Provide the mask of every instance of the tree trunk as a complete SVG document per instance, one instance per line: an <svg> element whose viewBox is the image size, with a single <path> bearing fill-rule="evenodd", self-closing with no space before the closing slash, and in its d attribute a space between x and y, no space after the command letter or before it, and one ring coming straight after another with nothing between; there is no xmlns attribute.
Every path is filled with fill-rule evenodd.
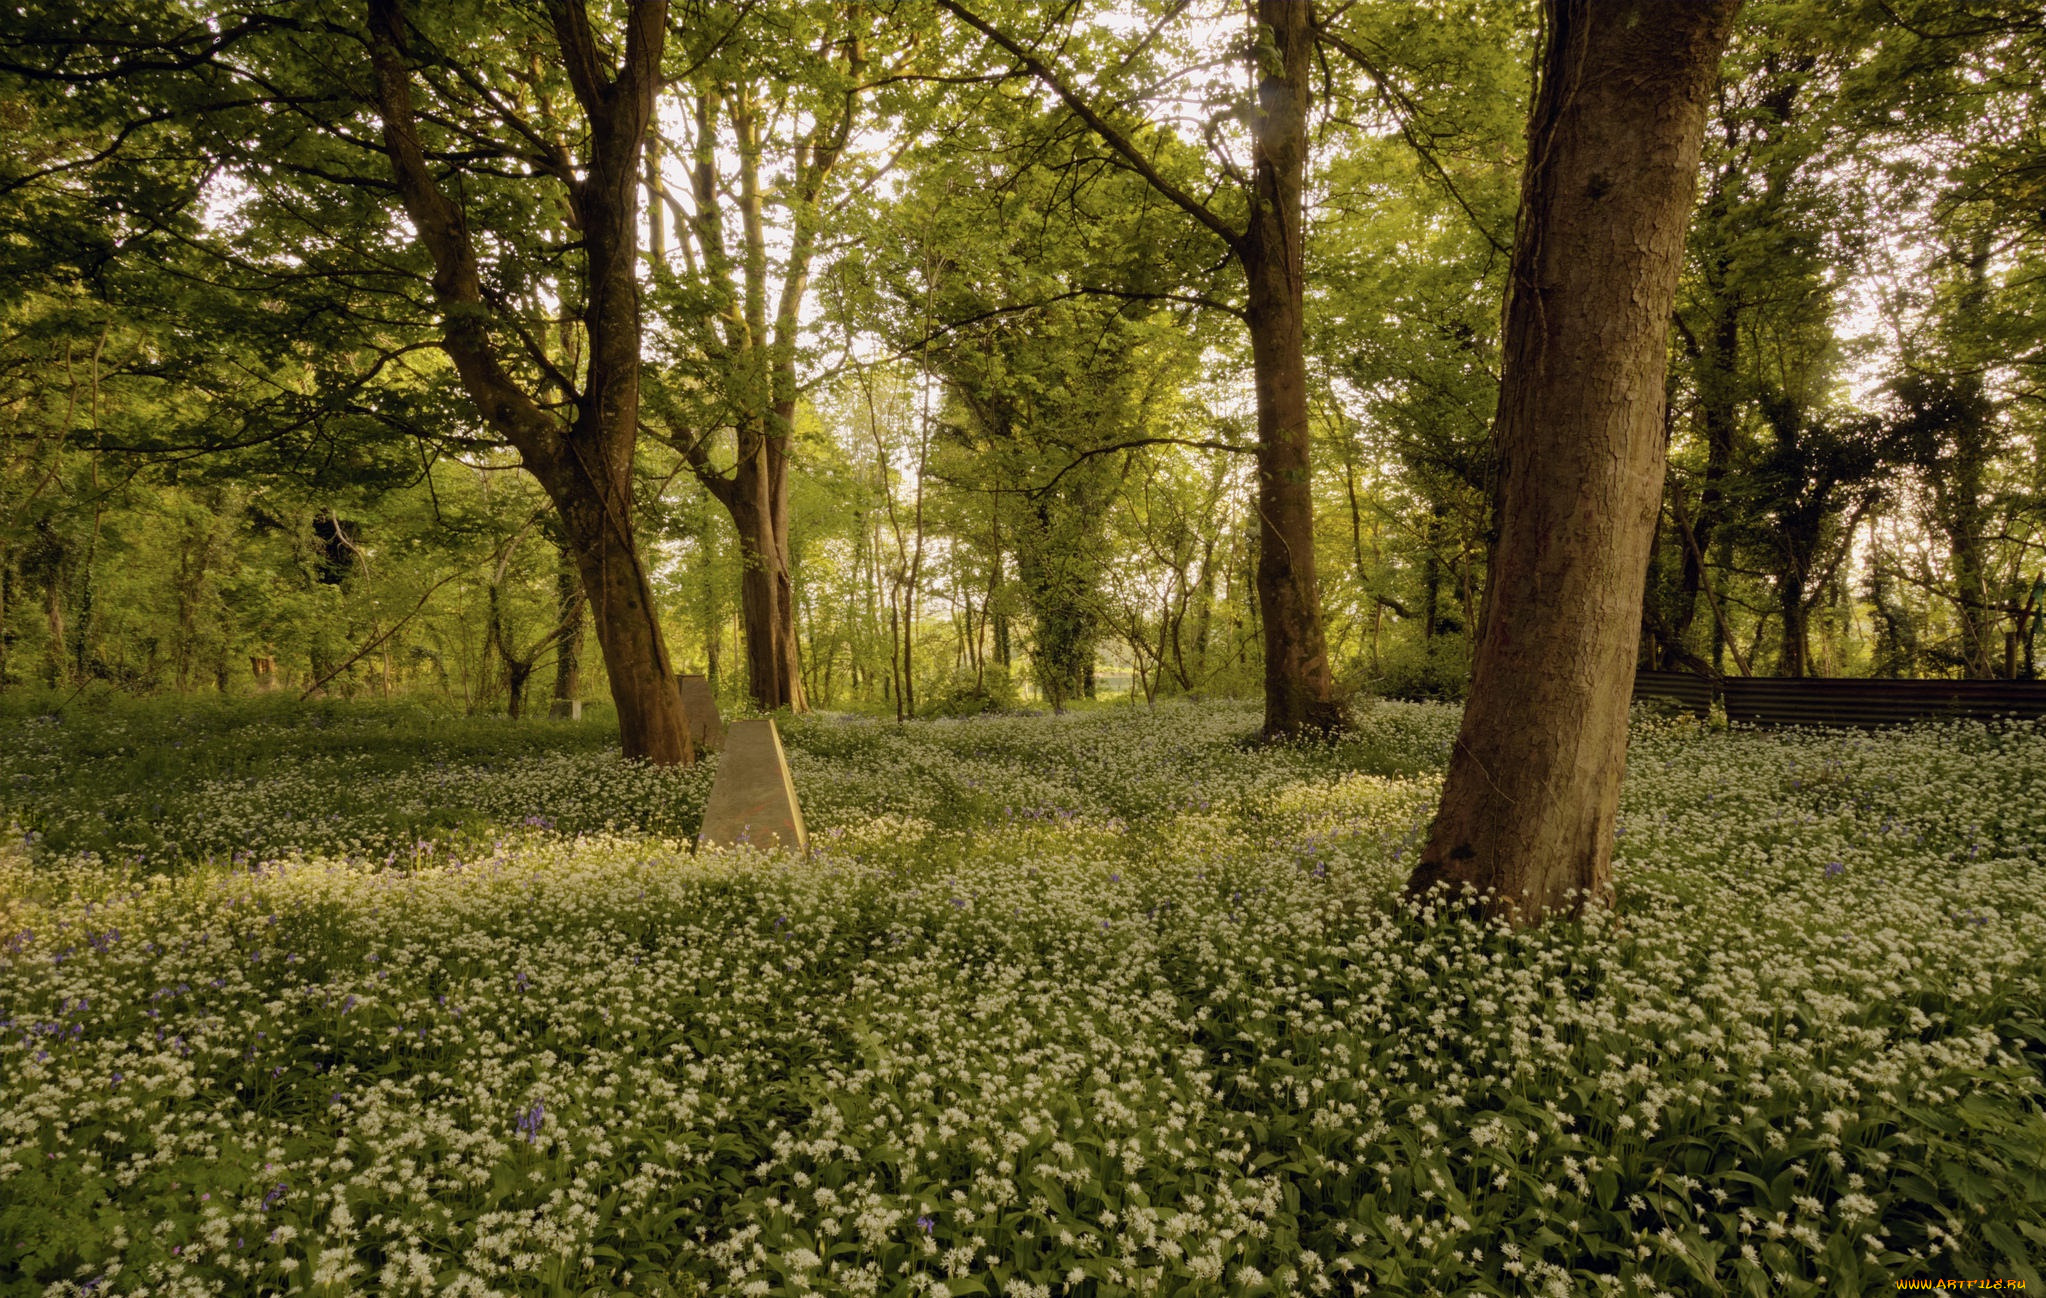
<svg viewBox="0 0 2046 1298"><path fill-rule="evenodd" d="M8 689L10 664L9 649L11 638L8 629L9 597L16 591L17 585L14 574L12 550L6 545L4 537L0 537L0 693Z"/></svg>
<svg viewBox="0 0 2046 1298"><path fill-rule="evenodd" d="M1991 605L1989 566L1981 539L1987 530L1983 500L1987 463L1994 440L1977 384L1975 399L1962 405L1948 434L1952 444L1944 466L1948 472L1935 491L1935 505L1948 548L1963 666L1968 679L1987 679L1995 675L1993 644L2002 613Z"/></svg>
<svg viewBox="0 0 2046 1298"><path fill-rule="evenodd" d="M556 482L556 472L540 475L561 515L588 602L590 618L609 677L625 755L664 764L692 764L695 757L673 669L659 625L650 583L638 550L629 512L629 462L618 475L626 480L603 489L583 485L571 475L580 465L566 466L568 482ZM610 507L617 501L628 502L623 508Z"/></svg>
<svg viewBox="0 0 2046 1298"><path fill-rule="evenodd" d="M637 270L640 151L651 119L668 19L666 0L648 0L627 10L621 66L609 68L581 5L551 6L556 43L588 126L585 154L562 172L584 259L582 324L587 343L583 385L571 394L570 417L560 420L519 383L498 350L467 209L443 192L419 137L402 0L369 0L370 49L375 71L374 98L395 180L418 240L432 258L434 297L443 309L440 343L488 428L520 452L522 463L545 487L561 518L563 536L575 555L608 671L625 755L664 764L690 764L694 758L683 708L633 528L632 470L638 431L641 323Z"/></svg>
<svg viewBox="0 0 2046 1298"><path fill-rule="evenodd" d="M712 468L702 437L680 438L692 470L734 518L745 564L741 607L752 697L762 709L806 710L789 549L787 466L798 400L797 337L812 264L825 218L820 206L826 186L855 129L865 55L857 32L828 42L844 56L845 90L795 141L789 170L777 201L762 182L763 128L772 114L764 111L758 86L742 83L726 92L698 89L692 175L697 201L697 214L677 233L696 238L701 256L691 263L743 308L719 336L706 327L707 350L735 372L726 392L742 406L735 421L737 460L729 475ZM769 318L769 240L763 212L771 200L785 205L792 225L777 300ZM735 260L726 249L722 206L728 196L737 200L742 254ZM717 138L720 116L733 131L729 145L721 146ZM736 187L719 174L722 166L736 163Z"/></svg>
<svg viewBox="0 0 2046 1298"><path fill-rule="evenodd" d="M1431 643L1440 627L1440 601L1441 569L1439 544L1440 538L1439 513L1432 511L1424 532L1422 620L1424 645Z"/></svg>
<svg viewBox="0 0 2046 1298"><path fill-rule="evenodd" d="M1312 7L1297 0L1258 0L1260 43L1268 32L1276 60L1268 59L1258 88L1250 221L1237 249L1247 280L1246 318L1251 340L1258 434L1257 473L1259 536L1257 591L1264 634L1265 736L1274 738L1342 727L1347 719L1335 695L1325 639L1315 563L1307 375L1305 362L1302 182L1307 149L1306 121L1314 61Z"/></svg>
<svg viewBox="0 0 2046 1298"><path fill-rule="evenodd" d="M586 599L572 554L564 553L556 575L556 598L561 622L566 628L557 645L550 716L563 717L570 715L574 701L581 697L581 663L584 644Z"/></svg>
<svg viewBox="0 0 2046 1298"><path fill-rule="evenodd" d="M1804 575L1799 558L1793 556L1777 580L1777 602L1783 628L1778 675L1788 678L1803 678L1810 674L1809 636Z"/></svg>
<svg viewBox="0 0 2046 1298"><path fill-rule="evenodd" d="M793 591L789 562L786 457L783 452L784 438L762 431L741 435L741 444L752 452L741 459L728 481L708 484L730 513L739 538L742 563L741 611L752 699L763 710L804 709L799 646L796 636Z"/></svg>
<svg viewBox="0 0 2046 1298"><path fill-rule="evenodd" d="M1683 644L1695 617L1705 578L1703 558L1713 542L1724 508L1724 482L1730 468L1739 415L1738 360L1740 314L1729 287L1720 286L1712 305L1712 315L1698 361L1698 384L1702 426L1706 443L1706 460L1697 513L1692 526L1692 543L1683 547L1678 594L1671 621L1673 643ZM1675 653L1666 651L1663 670L1682 670Z"/></svg>
<svg viewBox="0 0 2046 1298"><path fill-rule="evenodd" d="M45 600L45 612L47 631L48 684L53 688L62 688L69 680L66 651L66 629L64 583L66 575L61 554L58 561L52 565Z"/></svg>
<svg viewBox="0 0 2046 1298"><path fill-rule="evenodd" d="M1966 676L1972 679L1990 679L1996 675L1994 642L2001 619L2001 611L1991 605L1987 567L1978 532L1980 509L1969 499L1963 508L1960 522L1948 532L1949 551L1956 589L1955 603Z"/></svg>
<svg viewBox="0 0 2046 1298"><path fill-rule="evenodd" d="M1629 698L1647 557L1663 483L1666 339L1699 157L1705 105L1739 0L1546 0L1548 40L1533 112L1506 320L1503 381L1494 433L1499 457L1498 530L1469 703L1454 747L1437 818L1408 887L1418 895L1438 884L1475 888L1483 911L1525 924L1609 895L1612 835L1626 748Z"/></svg>

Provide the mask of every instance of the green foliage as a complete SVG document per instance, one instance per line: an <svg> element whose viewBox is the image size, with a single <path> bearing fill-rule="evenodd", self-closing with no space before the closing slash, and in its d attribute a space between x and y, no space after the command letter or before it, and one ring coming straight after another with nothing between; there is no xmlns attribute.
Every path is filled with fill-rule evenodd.
<svg viewBox="0 0 2046 1298"><path fill-rule="evenodd" d="M977 673L956 672L926 693L922 711L928 716L957 718L1018 711L1022 699L1008 669L1000 663L990 663Z"/></svg>
<svg viewBox="0 0 2046 1298"><path fill-rule="evenodd" d="M637 498L675 660L738 679L738 551L692 471L727 472L745 436L789 437L790 561L807 693L824 706L878 707L911 680L999 663L1054 698L1127 667L1146 693L1253 693L1262 681L1250 474L1220 453L1184 446L1091 454L1147 437L1239 445L1252 437L1234 260L1053 98L936 8L801 0L714 21L700 6L673 5L652 172L641 196L647 373ZM507 703L521 659L556 623L540 534L515 545L504 582L488 581L512 491L484 524L435 492L472 471L506 467L437 351L438 307L377 141L361 8L230 3L196 11L123 1L89 6L25 3L0 16L0 419L0 688L113 680L134 691L245 685L243 659L271 655L299 683L346 659L455 566L468 566L380 656L336 677L337 691L426 689L480 708ZM1750 0L1715 98L1671 352L1671 473L1643 631L1661 666L1770 670L1795 662L1800 622L1823 672L2004 672L2003 635L2037 639L2028 605L2046 512L2039 164L2046 42L2017 0ZM1454 692L1485 579L1500 298L1514 224L1535 13L1518 0L1340 6L1320 33L1305 245L1320 579L1337 675L1402 691ZM560 168L582 127L544 8L471 0L407 7L426 150L489 247L481 267L497 352L542 402L563 399L585 364L581 250ZM1044 45L1168 181L1240 225L1258 28L1228 6L1001 3L985 16ZM321 511L366 524L383 562L338 584L312 579ZM843 393L849 367L943 390L885 414L881 448ZM1818 490L1842 438L1878 418L1895 433L1853 490ZM446 564L393 562L387 538L422 539ZM484 636L496 597L506 634Z"/></svg>
<svg viewBox="0 0 2046 1298"><path fill-rule="evenodd" d="M1237 705L896 725L816 718L785 728L817 854L692 856L683 803L704 773L644 773L605 753L595 727L523 727L374 706L169 711L132 703L97 719L9 717L0 753L32 748L98 801L118 787L180 807L244 770L289 820L333 825L311 840L246 821L250 858L159 873L16 839L0 859L0 1293L175 1284L215 1290L747 1293L807 1286L821 1293L1458 1292L1865 1293L1908 1277L2037 1278L2046 1124L2046 918L2034 850L2046 830L2046 733L2032 725L1770 735L1638 722L1616 845L1618 904L1613 915L1516 934L1396 901L1457 720L1452 709L1381 702L1344 743L1247 746L1257 715ZM485 813L474 838L389 863L358 848L386 827L362 789L418 800L450 787ZM48 790L5 803L17 816L61 813Z"/></svg>
<svg viewBox="0 0 2046 1298"><path fill-rule="evenodd" d="M1431 640L1401 639L1382 655L1379 674L1366 679L1365 686L1372 693L1389 699L1459 701L1468 693L1470 666L1470 642L1459 636L1438 636Z"/></svg>

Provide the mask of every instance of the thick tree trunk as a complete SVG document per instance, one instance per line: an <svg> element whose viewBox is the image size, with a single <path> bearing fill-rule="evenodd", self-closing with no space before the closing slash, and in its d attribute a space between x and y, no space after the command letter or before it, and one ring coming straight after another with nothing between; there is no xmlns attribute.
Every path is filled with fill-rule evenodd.
<svg viewBox="0 0 2046 1298"><path fill-rule="evenodd" d="M585 261L583 327L587 348L583 386L572 394L572 419L559 420L512 376L491 333L482 269L465 208L447 196L426 157L414 108L403 0L368 0L370 46L383 142L412 225L433 263L433 291L443 311L440 342L485 423L515 449L554 502L583 580L619 717L624 755L664 764L689 764L694 758L679 692L633 530L631 476L638 431L641 319L637 276L639 159L653 107L668 19L666 0L648 0L628 8L622 65L609 69L581 5L550 6L556 44L589 128L584 155L556 176L568 191Z"/></svg>
<svg viewBox="0 0 2046 1298"><path fill-rule="evenodd" d="M1958 597L1955 602L1963 650L1964 670L1970 679L1989 679L1997 675L1995 641L2001 618L2000 611L1991 606L1987 567L1983 556L1978 532L1964 523L1949 533L1949 549ZM1980 511L1968 510L1971 515Z"/></svg>
<svg viewBox="0 0 2046 1298"><path fill-rule="evenodd" d="M690 764L695 756L647 574L639 553L630 513L629 462L614 467L617 477L608 485L591 485L581 477L582 461L536 465L529 461L554 501L577 566L599 648L603 656L619 721L623 753L662 764Z"/></svg>
<svg viewBox="0 0 2046 1298"><path fill-rule="evenodd" d="M1324 633L1315 562L1307 375L1305 360L1302 184L1307 148L1306 120L1314 61L1312 7L1297 0L1258 0L1260 43L1268 32L1272 44L1258 89L1250 221L1237 249L1247 280L1246 317L1251 340L1258 434L1257 473L1259 544L1256 588L1264 633L1265 735L1272 738L1343 727L1346 716L1335 694Z"/></svg>
<svg viewBox="0 0 2046 1298"><path fill-rule="evenodd" d="M1705 105L1739 0L1547 0L1548 41L1533 113L1506 321L1503 383L1494 435L1499 455L1498 532L1471 691L1436 819L1409 889L1468 885L1482 894L1481 909L1526 923L1609 895L1613 827L1626 748L1628 707L1647 556L1662 486L1665 343L1699 157Z"/></svg>
<svg viewBox="0 0 2046 1298"><path fill-rule="evenodd" d="M764 710L805 708L789 558L786 459L775 436L765 431L740 436L755 452L742 458L728 481L715 489L731 516L739 538L742 559L741 614L747 655L749 690L755 703Z"/></svg>
<svg viewBox="0 0 2046 1298"><path fill-rule="evenodd" d="M1934 496L1948 548L1964 670L1970 679L1988 679L1996 675L1995 635L2002 618L1999 610L1991 607L1989 566L1981 537L1989 530L1983 506L1986 467L1993 438L1986 420L1969 417L1987 407L1978 397L1951 432L1950 480Z"/></svg>

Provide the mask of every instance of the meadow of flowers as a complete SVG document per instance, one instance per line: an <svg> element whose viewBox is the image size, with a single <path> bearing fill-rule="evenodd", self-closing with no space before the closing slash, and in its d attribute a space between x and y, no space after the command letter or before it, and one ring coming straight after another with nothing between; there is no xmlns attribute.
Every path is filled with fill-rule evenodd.
<svg viewBox="0 0 2046 1298"><path fill-rule="evenodd" d="M1518 935L1397 901L1456 721L1449 708L1379 703L1343 744L1253 747L1254 711L1230 704L909 725L817 717L784 726L816 849L810 857L690 851L711 771L657 772L618 761L601 726L454 719L399 707L267 704L173 713L145 707L0 718L0 894L0 1294L158 1293L1133 1294L1823 1294L1877 1292L1913 1276L2040 1281L2046 1233L2046 726L1949 726L1891 732L1758 734L1640 718L1621 817L1615 911Z"/></svg>

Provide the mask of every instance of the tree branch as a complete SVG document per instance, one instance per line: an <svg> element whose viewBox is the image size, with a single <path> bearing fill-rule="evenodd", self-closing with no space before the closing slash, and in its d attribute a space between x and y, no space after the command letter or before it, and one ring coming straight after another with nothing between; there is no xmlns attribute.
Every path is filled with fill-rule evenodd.
<svg viewBox="0 0 2046 1298"><path fill-rule="evenodd" d="M1165 178L1129 138L1107 121L1041 59L1017 41L955 0L937 0L938 5L1005 50L1048 88L1106 144L1125 159L1132 168L1156 190L1236 250L1245 237L1204 204Z"/></svg>
<svg viewBox="0 0 2046 1298"><path fill-rule="evenodd" d="M433 584L406 615L395 622L390 628L373 638L339 665L309 685L300 697L301 703L311 697L313 693L388 640L422 610L431 596L442 587L463 574L460 570L449 574Z"/></svg>
<svg viewBox="0 0 2046 1298"><path fill-rule="evenodd" d="M1411 123L1419 114L1419 105L1361 50L1352 43L1323 26L1318 33L1319 39L1346 56L1363 70L1384 99L1396 109L1393 116L1401 137L1421 160L1434 172L1477 231L1497 253L1511 257L1511 248L1495 235L1465 198L1441 161L1416 136Z"/></svg>

